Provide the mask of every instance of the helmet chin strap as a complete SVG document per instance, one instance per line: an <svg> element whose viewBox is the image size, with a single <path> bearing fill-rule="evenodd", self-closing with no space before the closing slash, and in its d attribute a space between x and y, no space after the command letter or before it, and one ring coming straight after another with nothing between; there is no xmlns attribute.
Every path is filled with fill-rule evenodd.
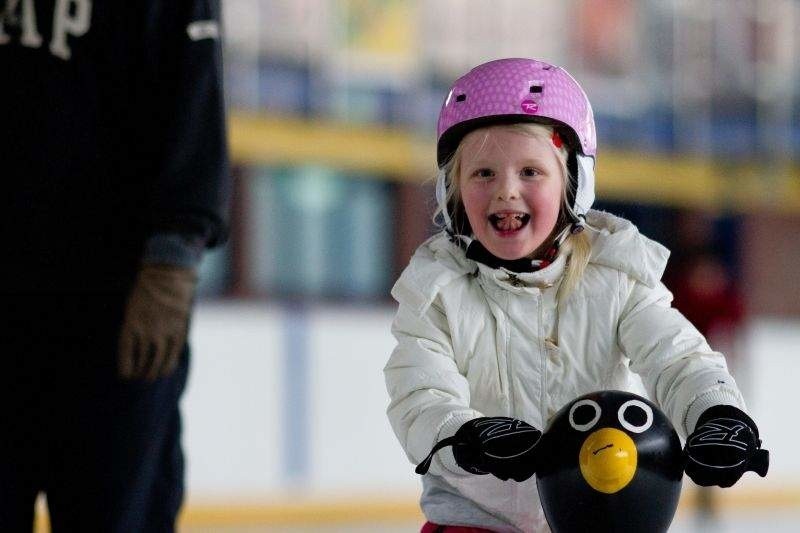
<svg viewBox="0 0 800 533"><path fill-rule="evenodd" d="M595 179L594 166L595 162L594 157L581 155L581 153L576 154L577 169L577 183L573 208L574 217L570 229L570 234L577 234L582 232L586 228L585 216L594 202L595 196Z"/></svg>
<svg viewBox="0 0 800 533"><path fill-rule="evenodd" d="M568 226L570 234L578 234L585 230L586 225L585 220L585 215L578 215L577 219L569 226Z"/></svg>
<svg viewBox="0 0 800 533"><path fill-rule="evenodd" d="M594 170L595 162L594 157L583 155L579 153L576 158L577 160L577 189L575 195L573 210L577 216L582 217L588 212L595 200L595 174Z"/></svg>

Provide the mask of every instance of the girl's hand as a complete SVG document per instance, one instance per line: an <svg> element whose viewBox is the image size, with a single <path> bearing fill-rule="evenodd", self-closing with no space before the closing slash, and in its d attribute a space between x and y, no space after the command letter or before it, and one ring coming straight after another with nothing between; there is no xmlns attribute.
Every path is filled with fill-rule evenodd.
<svg viewBox="0 0 800 533"><path fill-rule="evenodd" d="M684 450L687 462L685 472L699 486L712 486L729 487L736 483L746 471L753 471L764 477L767 473L769 465L769 452L762 448L757 427L750 417L736 407L725 405L718 405L708 409L699 417L696 429L689 437Z"/></svg>
<svg viewBox="0 0 800 533"><path fill-rule="evenodd" d="M473 474L480 475L491 474L502 480L514 479L516 481L523 481L529 478L535 473L537 464L535 449L542 435L540 431L523 421L507 417L483 417L471 420L463 424L453 436L438 443L426 459L416 469L417 473L422 474L426 473L434 453L443 447L452 445L454 458L458 466Z"/></svg>

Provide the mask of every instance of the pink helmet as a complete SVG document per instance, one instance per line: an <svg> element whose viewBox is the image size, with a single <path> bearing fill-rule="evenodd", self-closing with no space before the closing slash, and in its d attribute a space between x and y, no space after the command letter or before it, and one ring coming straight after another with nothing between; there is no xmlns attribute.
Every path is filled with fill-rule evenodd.
<svg viewBox="0 0 800 533"><path fill-rule="evenodd" d="M569 168L574 187L571 200L575 215L583 217L594 201L594 161L597 145L593 111L585 92L572 76L562 68L534 59L511 58L491 61L475 67L456 81L449 92L440 112L437 129L437 162L441 170L465 135L474 129L495 124L526 122L537 122L554 126L570 148ZM440 172L437 187L437 197L442 208L445 188L444 174ZM443 209L446 226L451 227L447 209Z"/></svg>
<svg viewBox="0 0 800 533"><path fill-rule="evenodd" d="M437 131L437 157L440 167L452 155L461 139L471 130L490 124L517 122L542 122L566 127L567 141L573 149L578 149L584 156L596 156L596 136L592 108L584 91L571 75L561 68L535 59L512 58L490 61L474 68L454 83L442 107L439 117Z"/></svg>

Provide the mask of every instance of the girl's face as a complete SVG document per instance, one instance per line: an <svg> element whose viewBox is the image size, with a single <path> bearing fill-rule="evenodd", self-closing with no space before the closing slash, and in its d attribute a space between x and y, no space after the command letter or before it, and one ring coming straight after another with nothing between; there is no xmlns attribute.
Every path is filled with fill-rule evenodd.
<svg viewBox="0 0 800 533"><path fill-rule="evenodd" d="M502 127L476 130L465 136L458 182L460 196L475 237L493 255L508 260L530 257L547 240L554 228L559 215L564 177L555 149L547 141Z"/></svg>

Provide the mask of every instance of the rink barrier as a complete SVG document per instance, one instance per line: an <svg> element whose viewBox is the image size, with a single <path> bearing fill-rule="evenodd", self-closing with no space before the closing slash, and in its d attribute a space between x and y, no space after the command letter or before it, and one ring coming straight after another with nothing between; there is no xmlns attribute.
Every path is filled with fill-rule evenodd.
<svg viewBox="0 0 800 533"><path fill-rule="evenodd" d="M435 145L432 139L410 130L321 119L307 120L269 114L232 110L229 115L229 134L233 161L238 163L274 166L320 164L333 168L366 173L383 179L424 181L434 174ZM795 178L800 172L800 166L788 158L771 167L769 185L774 194L763 194L765 184L759 161L744 161L736 167L736 187L729 186L731 168L720 164L711 157L685 154L679 155L606 150L598 161L598 171L604 178L597 183L598 194L607 199L637 201L687 207L722 208L742 212L769 208L770 212L800 213L800 186Z"/></svg>

